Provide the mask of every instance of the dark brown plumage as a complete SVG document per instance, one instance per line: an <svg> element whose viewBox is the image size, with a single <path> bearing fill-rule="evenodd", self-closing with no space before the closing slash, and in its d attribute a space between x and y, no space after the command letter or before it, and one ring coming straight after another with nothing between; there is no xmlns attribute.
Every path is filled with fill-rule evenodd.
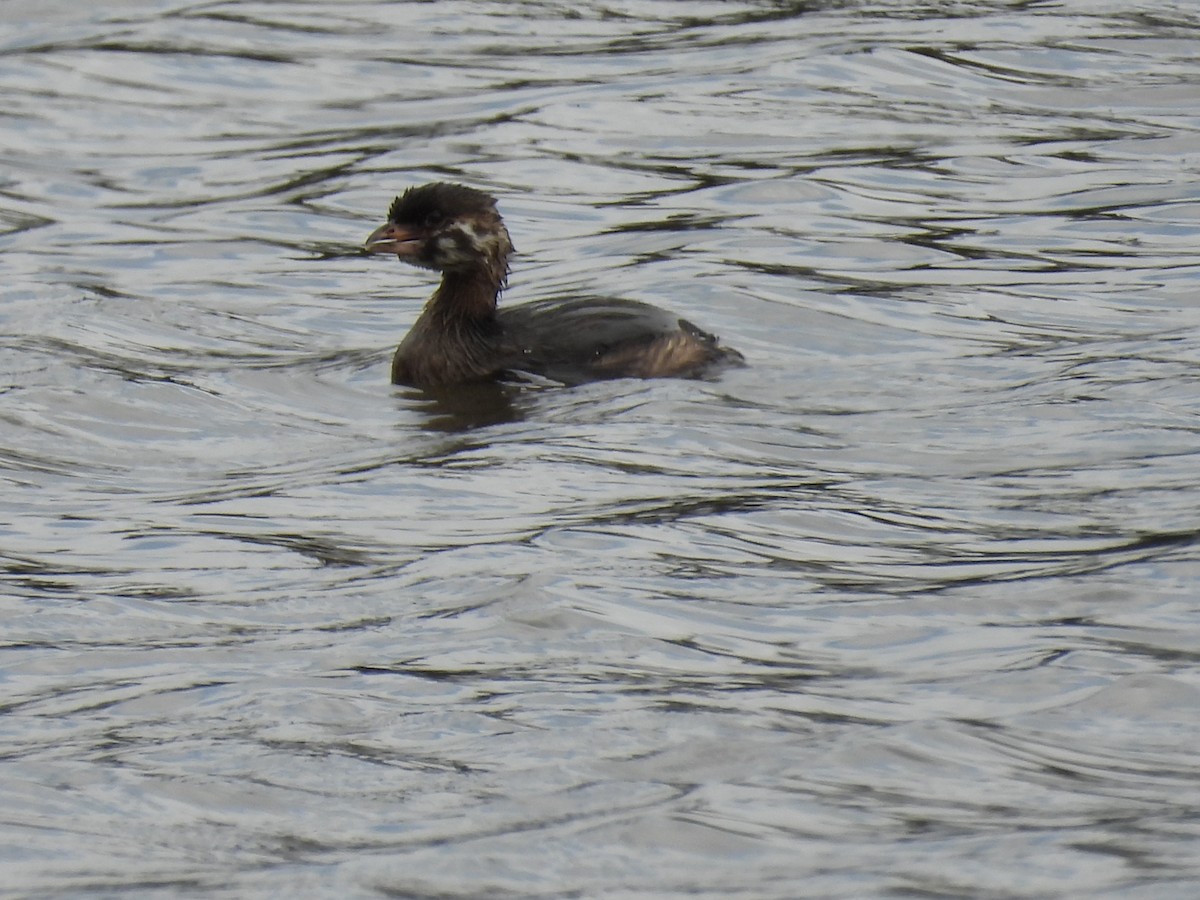
<svg viewBox="0 0 1200 900"><path fill-rule="evenodd" d="M368 237L366 251L395 253L405 262L442 272L442 282L395 353L391 381L425 388L502 378L524 372L570 384L616 377L695 377L720 364L741 363L742 356L687 321L657 307L636 301L586 298L539 301L497 310L497 297L506 284L512 243L491 195L458 184L436 183L409 189L392 203L387 222Z"/></svg>

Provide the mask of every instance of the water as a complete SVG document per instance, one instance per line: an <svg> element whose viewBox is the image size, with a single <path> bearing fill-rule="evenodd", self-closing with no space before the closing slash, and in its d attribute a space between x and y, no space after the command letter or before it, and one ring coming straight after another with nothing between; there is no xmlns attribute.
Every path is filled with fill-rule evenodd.
<svg viewBox="0 0 1200 900"><path fill-rule="evenodd" d="M8 2L0 12L0 254L2 732L0 894L16 897L1182 897L1200 892L1199 443L1200 19L1192 3L842 2L112 2ZM397 191L446 177L495 191L520 251L507 302L594 291L675 307L743 352L752 364L711 381L634 381L433 398L387 385L388 357L433 286L427 274L356 252Z"/></svg>

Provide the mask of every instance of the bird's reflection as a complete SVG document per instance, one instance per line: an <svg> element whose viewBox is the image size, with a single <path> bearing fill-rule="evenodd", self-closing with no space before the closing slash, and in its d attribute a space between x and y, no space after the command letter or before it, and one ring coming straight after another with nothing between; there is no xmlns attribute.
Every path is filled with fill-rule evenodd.
<svg viewBox="0 0 1200 900"><path fill-rule="evenodd" d="M426 389L405 389L397 393L425 418L425 427L430 430L448 433L460 433L487 426L522 421L525 417L525 410L515 402L521 391L520 385L501 382L483 382Z"/></svg>

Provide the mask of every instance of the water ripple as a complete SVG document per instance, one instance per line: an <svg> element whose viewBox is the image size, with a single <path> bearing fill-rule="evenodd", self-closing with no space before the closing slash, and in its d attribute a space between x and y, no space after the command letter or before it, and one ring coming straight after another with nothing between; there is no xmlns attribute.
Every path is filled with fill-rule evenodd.
<svg viewBox="0 0 1200 900"><path fill-rule="evenodd" d="M24 894L190 893L211 896L796 896L981 896L1181 896L1195 892L1192 704L1196 703L1197 407L1197 14L1188 4L666 2L583 3L174 2L87 8L9 0L0 50L7 141L1 150L0 449L4 713L6 888ZM493 189L520 250L505 303L564 294L630 296L678 309L744 351L751 365L711 381L613 382L568 390L533 384L430 395L387 386L388 355L433 286L429 275L357 252L396 192L438 178Z"/></svg>

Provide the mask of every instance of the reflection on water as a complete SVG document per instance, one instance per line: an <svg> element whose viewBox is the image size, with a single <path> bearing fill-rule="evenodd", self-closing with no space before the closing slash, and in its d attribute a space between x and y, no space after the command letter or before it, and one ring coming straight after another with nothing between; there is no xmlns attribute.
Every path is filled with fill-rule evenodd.
<svg viewBox="0 0 1200 900"><path fill-rule="evenodd" d="M424 390L396 388L408 408L420 411L424 419L423 426L427 429L452 433L469 431L486 426L520 421L523 417L519 403L522 384L485 383L460 385Z"/></svg>
<svg viewBox="0 0 1200 900"><path fill-rule="evenodd" d="M81 4L8 2L0 35L4 136L0 149L0 323L4 722L5 888L23 895L416 896L1186 896L1200 888L1193 848L1198 554L1198 379L1197 14L1186 4L630 2L619 4L238 2ZM496 192L520 252L504 302L594 292L668 305L722 335L751 362L714 380L483 386L434 396L388 385L388 358L431 288L426 274L367 263L356 244L405 186L456 179Z"/></svg>

